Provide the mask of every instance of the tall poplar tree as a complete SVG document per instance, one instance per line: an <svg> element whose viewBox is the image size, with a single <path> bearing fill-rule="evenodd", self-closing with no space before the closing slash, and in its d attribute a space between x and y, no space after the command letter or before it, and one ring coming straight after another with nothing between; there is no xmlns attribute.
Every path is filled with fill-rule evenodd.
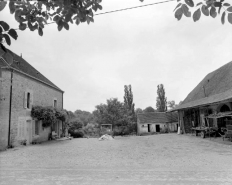
<svg viewBox="0 0 232 185"><path fill-rule="evenodd" d="M165 96L165 92L163 84L161 84L157 86L157 94L158 96L156 100L156 107L159 112L165 112L167 109L167 98Z"/></svg>
<svg viewBox="0 0 232 185"><path fill-rule="evenodd" d="M133 102L133 95L131 85L125 85L124 88L124 94L125 92L124 97L124 104L129 111L131 111L131 112L133 115L135 111L134 108L135 104Z"/></svg>
<svg viewBox="0 0 232 185"><path fill-rule="evenodd" d="M135 104L133 102L133 95L131 87L131 85L125 85L124 88L124 104L127 109L128 110L130 115L132 116L132 120L135 121L136 117L135 119Z"/></svg>

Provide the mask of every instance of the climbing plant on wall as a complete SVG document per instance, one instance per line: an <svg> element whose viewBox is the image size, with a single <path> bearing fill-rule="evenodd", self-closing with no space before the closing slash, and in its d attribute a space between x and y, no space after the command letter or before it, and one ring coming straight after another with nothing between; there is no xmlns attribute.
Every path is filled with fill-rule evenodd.
<svg viewBox="0 0 232 185"><path fill-rule="evenodd" d="M62 110L61 111L56 109L52 107L45 107L39 106L35 106L32 108L31 115L34 119L41 120L43 123L43 127L47 127L50 126L58 120L65 121L66 117L65 118L66 112Z"/></svg>

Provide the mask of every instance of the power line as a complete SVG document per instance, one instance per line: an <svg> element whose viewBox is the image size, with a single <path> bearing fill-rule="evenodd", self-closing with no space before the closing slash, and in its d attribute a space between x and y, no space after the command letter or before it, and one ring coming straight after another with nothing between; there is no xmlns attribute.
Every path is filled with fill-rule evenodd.
<svg viewBox="0 0 232 185"><path fill-rule="evenodd" d="M165 0L167 1L162 1L154 3L147 4L143 5L137 6L126 8L115 10L105 12L101 13L94 14L94 16L106 14L119 12L121 11L125 11L133 9L141 8L149 6L158 5L156 4L161 4L169 2L175 1L177 0ZM47 25L52 24L57 22L51 22L44 25ZM15 30L19 30L19 28L15 28L17 29L13 29Z"/></svg>
<svg viewBox="0 0 232 185"><path fill-rule="evenodd" d="M137 6L127 8L115 10L101 13L95 14L95 16L98 15L106 14L111 13L115 13L116 12L129 10L133 9L140 8L148 6L152 6L153 5L165 3L173 1L177 1L175 0L166 0L168 1L163 1L149 4Z"/></svg>

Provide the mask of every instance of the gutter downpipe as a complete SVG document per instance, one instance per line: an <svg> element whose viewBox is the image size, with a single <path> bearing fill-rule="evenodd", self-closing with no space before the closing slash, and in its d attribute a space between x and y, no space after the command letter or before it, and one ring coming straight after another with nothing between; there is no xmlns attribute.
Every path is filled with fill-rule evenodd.
<svg viewBox="0 0 232 185"><path fill-rule="evenodd" d="M66 133L63 133L64 122L62 120L62 135ZM63 109L63 96L64 92L62 92L62 111ZM64 137L64 136L63 135L63 137Z"/></svg>
<svg viewBox="0 0 232 185"><path fill-rule="evenodd" d="M10 145L11 141L11 116L12 102L12 93L13 79L13 69L11 69L11 73L10 88L10 99L9 114L9 122L8 137L8 148L11 147L11 143Z"/></svg>

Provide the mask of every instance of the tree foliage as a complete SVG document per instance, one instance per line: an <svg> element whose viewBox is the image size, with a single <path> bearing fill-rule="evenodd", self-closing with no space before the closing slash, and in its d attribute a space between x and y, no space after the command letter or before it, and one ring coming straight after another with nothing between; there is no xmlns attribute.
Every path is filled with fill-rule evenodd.
<svg viewBox="0 0 232 185"><path fill-rule="evenodd" d="M126 108L122 102L118 101L118 99L116 98L112 98L106 101L108 102L105 104L101 104L96 106L96 110L97 109L94 113L97 118L98 118L97 120L99 124L111 124L114 126L119 126L126 125L128 122L128 113Z"/></svg>
<svg viewBox="0 0 232 185"><path fill-rule="evenodd" d="M135 104L133 102L133 95L131 85L125 85L124 88L124 94L125 92L124 97L124 104L127 108L133 112L134 112L134 108Z"/></svg>
<svg viewBox="0 0 232 185"><path fill-rule="evenodd" d="M99 125L95 122L96 118L95 118L94 114L87 111L79 110L79 109L72 113L72 117L69 121L69 128L68 130L70 134L74 137L85 137L83 136L90 137L98 137L99 135Z"/></svg>
<svg viewBox="0 0 232 185"><path fill-rule="evenodd" d="M153 107L149 106L150 107L146 107L143 111L144 113L155 112L156 111Z"/></svg>
<svg viewBox="0 0 232 185"><path fill-rule="evenodd" d="M177 105L176 105L174 100L170 101L167 102L167 106L171 109L175 108Z"/></svg>
<svg viewBox="0 0 232 185"><path fill-rule="evenodd" d="M83 126L85 126L89 123L93 123L94 122L94 118L93 114L87 111L83 111L78 109L78 111L77 109L74 113L75 118L73 119L78 120L81 122L82 122Z"/></svg>
<svg viewBox="0 0 232 185"><path fill-rule="evenodd" d="M82 128L83 127L83 123L79 120L77 119L72 121L68 124L70 125L69 130L76 130L77 128L77 130Z"/></svg>
<svg viewBox="0 0 232 185"><path fill-rule="evenodd" d="M45 25L51 23L55 22L59 31L63 29L69 30L69 25L74 24L78 25L81 23L87 22L89 24L94 21L93 17L95 12L102 9L101 2L101 0L33 0L35 1L27 0L9 0L9 9L11 14L14 15L15 20L19 23L19 30L25 31L28 27L30 31L37 31L40 36L43 36L43 30ZM18 36L16 30L10 28L8 24L4 21L0 21L0 41L5 40L8 45L10 45L11 41L10 37L16 40ZM6 7L7 3L6 1L0 1L0 12Z"/></svg>
<svg viewBox="0 0 232 185"><path fill-rule="evenodd" d="M74 24L78 25L81 23L87 22L89 24L94 21L94 12L102 9L101 5L102 0L33 0L9 0L9 8L10 12L18 23L19 25L18 29L22 31L26 30L28 27L30 31L37 31L40 36L43 36L43 30L46 25L52 23L56 23L58 31L61 31L64 27L64 29L69 30L69 25ZM224 0L203 0L195 5L195 0L176 0L179 2L174 10L175 12L175 17L179 20L184 16L193 18L194 22L198 21L201 17L201 15L208 16L214 18L221 13L221 21L224 25L226 18L232 25L232 7L229 3ZM11 28L5 21L0 20L0 44L4 40L9 45L11 45L11 38L16 40L18 37L16 30ZM7 3L8 2L0 0L0 12L6 7ZM140 0L142 2L144 1Z"/></svg>
<svg viewBox="0 0 232 185"><path fill-rule="evenodd" d="M97 119L96 120L99 125L104 124L112 124L113 130L118 134L123 135L126 133L128 134L136 131L136 125L134 121L134 119L130 112L125 105L116 98L112 98L106 101L108 102L105 104L101 104L96 106L96 110L93 113Z"/></svg>
<svg viewBox="0 0 232 185"><path fill-rule="evenodd" d="M156 101L156 105L157 111L161 112L165 112L167 107L167 98L165 96L165 92L163 84L161 84L157 86L157 96L158 94Z"/></svg>
<svg viewBox="0 0 232 185"><path fill-rule="evenodd" d="M135 112L136 114L141 113L143 113L143 110L140 108L136 108Z"/></svg>
<svg viewBox="0 0 232 185"><path fill-rule="evenodd" d="M174 10L175 12L175 19L176 17L178 21L179 20L181 19L183 15L187 17L192 17L194 22L200 20L201 16L209 16L213 18L214 18L221 14L221 23L224 24L226 19L228 20L228 22L232 24L232 6L228 3L223 0L205 0L200 2L195 5L194 0L177 0L177 2L179 2Z"/></svg>
<svg viewBox="0 0 232 185"><path fill-rule="evenodd" d="M129 113L132 117L134 122L135 120L136 122L135 109L135 104L133 102L133 95L131 85L125 85L124 88L124 106L128 109Z"/></svg>

